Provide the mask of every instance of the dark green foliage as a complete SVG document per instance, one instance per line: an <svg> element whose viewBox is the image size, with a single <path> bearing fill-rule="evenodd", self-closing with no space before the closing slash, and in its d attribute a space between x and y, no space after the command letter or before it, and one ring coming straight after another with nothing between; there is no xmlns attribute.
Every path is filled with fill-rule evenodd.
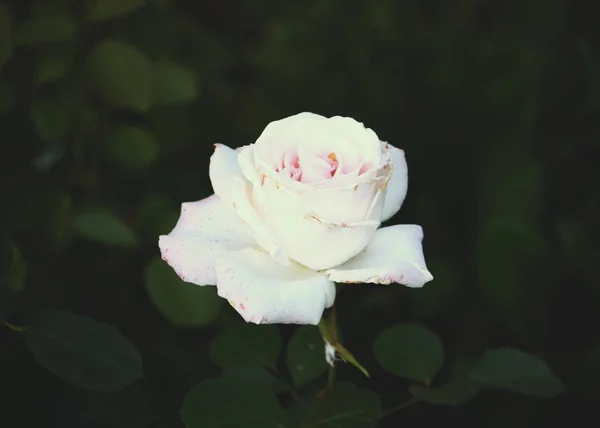
<svg viewBox="0 0 600 428"><path fill-rule="evenodd" d="M22 334L26 343L40 365L66 381L92 390L110 392L121 390L143 376L141 357L135 347L114 327L94 320L62 311L49 311L38 314L28 322Z"/></svg>

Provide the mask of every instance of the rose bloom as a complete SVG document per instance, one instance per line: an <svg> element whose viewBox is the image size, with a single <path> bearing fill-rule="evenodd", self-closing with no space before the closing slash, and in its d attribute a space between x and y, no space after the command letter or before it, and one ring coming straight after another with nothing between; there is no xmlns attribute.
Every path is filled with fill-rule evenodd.
<svg viewBox="0 0 600 428"><path fill-rule="evenodd" d="M380 140L374 132L353 119L339 116L328 118L313 113L301 113L269 124L255 143L235 149L218 144L210 160L209 174L215 194L200 201L183 203L179 221L170 234L159 238L159 245L163 258L184 281L199 285L216 285L219 296L226 298L248 323L274 323L318 324L325 308L332 306L336 292L334 282L351 283L401 284L411 287L421 287L433 278L425 264L422 247L423 229L416 225L399 225L379 228L380 224L394 215L400 208L407 192L407 168L404 152Z"/></svg>

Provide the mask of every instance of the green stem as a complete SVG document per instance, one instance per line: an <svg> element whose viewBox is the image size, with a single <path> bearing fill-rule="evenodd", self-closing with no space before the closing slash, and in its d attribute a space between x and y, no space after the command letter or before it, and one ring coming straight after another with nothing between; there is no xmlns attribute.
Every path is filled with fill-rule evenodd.
<svg viewBox="0 0 600 428"><path fill-rule="evenodd" d="M321 318L321 319L318 324L318 327L323 338L326 341L333 346L335 346L335 341L327 325L327 323L324 318Z"/></svg>
<svg viewBox="0 0 600 428"><path fill-rule="evenodd" d="M341 358L355 366L368 378L370 378L370 376L366 369L357 361L351 353L338 342L337 337L337 324L335 310L335 306L334 306L330 315L326 321L323 317L319 322L318 327L325 341L335 348L336 352L340 355ZM333 374L329 375L333 377Z"/></svg>
<svg viewBox="0 0 600 428"><path fill-rule="evenodd" d="M18 333L23 333L26 329L27 328L23 327L16 326L8 322L4 322L4 325L10 329L12 331Z"/></svg>
<svg viewBox="0 0 600 428"><path fill-rule="evenodd" d="M324 340L328 343L333 346L337 349L338 344L337 339L337 327L336 322L335 305L328 319L322 318L319 323L318 327ZM333 390L335 382L335 363L329 367L327 385L326 390L329 392Z"/></svg>
<svg viewBox="0 0 600 428"><path fill-rule="evenodd" d="M335 373L336 369L335 364L330 366L329 365L328 374L327 387L326 391L330 392L333 390L335 383Z"/></svg>

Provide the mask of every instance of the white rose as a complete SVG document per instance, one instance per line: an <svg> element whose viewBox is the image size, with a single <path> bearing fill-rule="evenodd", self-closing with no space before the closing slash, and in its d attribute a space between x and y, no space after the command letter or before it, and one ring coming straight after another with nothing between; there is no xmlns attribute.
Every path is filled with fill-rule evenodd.
<svg viewBox="0 0 600 428"><path fill-rule="evenodd" d="M339 117L326 118L312 113L302 113L269 124L255 143L235 150L217 144L210 163L210 176L215 194L201 201L183 204L180 219L171 233L158 239L162 255L184 281L200 285L216 285L219 295L227 299L247 322L317 324L324 309L332 305L335 297L334 282L387 284L395 282L412 287L420 287L433 278L426 266L421 245L423 233L419 225L398 225L378 229L381 222L387 220L399 210L407 191L407 167L403 151L381 141L374 132L351 118Z"/></svg>

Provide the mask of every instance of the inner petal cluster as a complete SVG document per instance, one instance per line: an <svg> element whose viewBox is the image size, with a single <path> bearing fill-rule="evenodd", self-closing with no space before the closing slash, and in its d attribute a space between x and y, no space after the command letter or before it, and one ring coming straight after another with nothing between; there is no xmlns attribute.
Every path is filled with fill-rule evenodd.
<svg viewBox="0 0 600 428"><path fill-rule="evenodd" d="M339 173L343 173L335 151L328 154L319 155L312 157L308 160L301 160L297 151L290 151L285 154L280 162L275 165L275 171L285 175L296 181L303 183L314 183L330 179Z"/></svg>

